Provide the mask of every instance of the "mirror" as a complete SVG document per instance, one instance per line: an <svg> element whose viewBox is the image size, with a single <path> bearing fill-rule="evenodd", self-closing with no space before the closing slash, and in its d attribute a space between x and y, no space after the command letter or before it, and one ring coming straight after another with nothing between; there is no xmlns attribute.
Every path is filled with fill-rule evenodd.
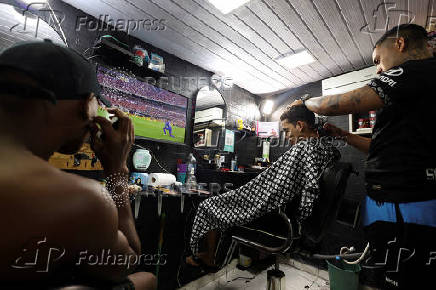
<svg viewBox="0 0 436 290"><path fill-rule="evenodd" d="M221 132L225 126L227 112L226 107L226 103L220 92L214 87L210 86L206 86L201 88L197 94L194 122L194 147L217 147L219 139L222 133Z"/></svg>
<svg viewBox="0 0 436 290"><path fill-rule="evenodd" d="M54 19L55 15L53 10L50 9L39 1L37 5L31 5L21 4L22 7L18 7L7 4L0 4L0 53L11 46L18 42L36 40L49 39L56 43L65 45L64 41L58 33L49 24L58 25ZM57 19L59 19L59 15L56 15ZM48 23L44 19L47 19Z"/></svg>

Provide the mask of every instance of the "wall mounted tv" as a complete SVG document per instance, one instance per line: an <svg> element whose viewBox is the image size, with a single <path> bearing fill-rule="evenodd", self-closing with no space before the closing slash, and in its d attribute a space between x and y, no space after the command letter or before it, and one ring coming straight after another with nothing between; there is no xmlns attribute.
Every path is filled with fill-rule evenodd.
<svg viewBox="0 0 436 290"><path fill-rule="evenodd" d="M136 136L179 143L185 143L185 134L187 119L187 111L188 99L182 96L154 86L124 72L98 65L97 70L98 81L102 87L101 94L111 101L113 107L118 108L129 115L134 124Z"/></svg>

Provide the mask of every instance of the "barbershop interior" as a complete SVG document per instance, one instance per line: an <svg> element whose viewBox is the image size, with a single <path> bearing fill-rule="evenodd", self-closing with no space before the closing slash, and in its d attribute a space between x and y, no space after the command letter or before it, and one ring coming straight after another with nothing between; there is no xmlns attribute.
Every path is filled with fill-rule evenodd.
<svg viewBox="0 0 436 290"><path fill-rule="evenodd" d="M436 0L9 0L0 0L0 225L3 232L0 244L0 289L162 289L262 289L279 290L436 289L436 136L433 123L436 115Z"/></svg>

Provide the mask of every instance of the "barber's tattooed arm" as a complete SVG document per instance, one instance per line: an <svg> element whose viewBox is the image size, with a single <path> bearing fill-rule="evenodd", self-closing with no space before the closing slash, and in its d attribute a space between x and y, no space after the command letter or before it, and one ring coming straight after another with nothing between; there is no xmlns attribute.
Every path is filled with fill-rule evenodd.
<svg viewBox="0 0 436 290"><path fill-rule="evenodd" d="M312 98L305 101L305 104L309 110L321 115L330 116L341 115L355 113L366 112L380 108L384 105L383 101L372 88L367 85L363 87L343 94L330 95Z"/></svg>

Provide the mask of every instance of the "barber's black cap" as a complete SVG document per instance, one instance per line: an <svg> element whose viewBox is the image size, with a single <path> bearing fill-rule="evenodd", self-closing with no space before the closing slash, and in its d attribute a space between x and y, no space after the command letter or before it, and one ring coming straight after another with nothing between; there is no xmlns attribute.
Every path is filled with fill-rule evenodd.
<svg viewBox="0 0 436 290"><path fill-rule="evenodd" d="M92 93L107 106L111 106L110 102L100 95L100 86L97 79L95 66L75 50L56 44L49 40L42 41L21 42L5 50L0 56L0 67L5 67L24 72L39 83L44 89L52 93L56 100L68 100L81 99ZM38 96L38 94L28 94L27 97Z"/></svg>

